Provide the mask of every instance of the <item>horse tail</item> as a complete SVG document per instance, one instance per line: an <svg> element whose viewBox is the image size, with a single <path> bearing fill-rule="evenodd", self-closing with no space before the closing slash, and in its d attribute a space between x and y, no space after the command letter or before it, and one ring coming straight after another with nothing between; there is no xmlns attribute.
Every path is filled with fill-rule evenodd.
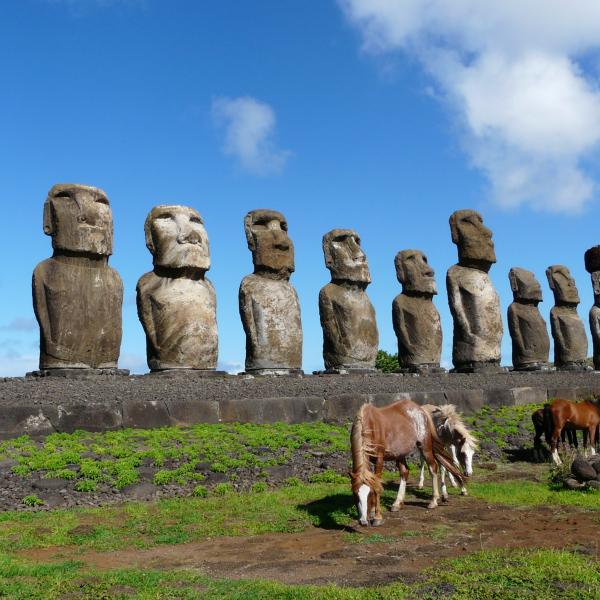
<svg viewBox="0 0 600 600"><path fill-rule="evenodd" d="M427 419L430 434L432 442L432 450L436 461L440 464L445 467L448 472L453 475L460 484L464 484L465 479L465 475L456 467L451 458L447 453L443 444L438 435L431 415L426 411L424 411Z"/></svg>
<svg viewBox="0 0 600 600"><path fill-rule="evenodd" d="M370 457L375 455L375 448L373 442L368 439L369 430L365 429L365 414L370 407L368 404L363 404L356 415L352 424L351 435L352 473L353 490L357 490L364 483L378 492L382 492L382 485L370 468Z"/></svg>
<svg viewBox="0 0 600 600"><path fill-rule="evenodd" d="M554 426L550 403L545 403L543 409L543 421L544 431L546 443L550 446Z"/></svg>

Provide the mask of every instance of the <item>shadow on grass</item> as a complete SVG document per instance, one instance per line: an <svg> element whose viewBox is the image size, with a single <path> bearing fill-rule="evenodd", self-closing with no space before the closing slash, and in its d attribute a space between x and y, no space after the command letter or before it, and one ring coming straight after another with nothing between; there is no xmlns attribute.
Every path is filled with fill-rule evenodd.
<svg viewBox="0 0 600 600"><path fill-rule="evenodd" d="M347 522L350 520L354 521L356 517L354 509L352 496L349 494L333 494L312 502L305 504L297 505L298 509L307 513L312 517L317 527L329 530L336 530L350 532L357 531L354 527Z"/></svg>

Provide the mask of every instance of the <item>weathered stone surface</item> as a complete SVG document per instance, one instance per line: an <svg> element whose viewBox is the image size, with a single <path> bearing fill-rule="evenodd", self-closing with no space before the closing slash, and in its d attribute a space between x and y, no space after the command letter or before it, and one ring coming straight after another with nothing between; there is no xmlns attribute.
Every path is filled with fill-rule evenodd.
<svg viewBox="0 0 600 600"><path fill-rule="evenodd" d="M455 404L462 413L468 415L476 412L482 408L485 402L484 395L485 390L470 390L447 390L444 394L448 403Z"/></svg>
<svg viewBox="0 0 600 600"><path fill-rule="evenodd" d="M286 219L281 213L270 210L254 210L246 215L244 224L248 245L253 257L254 273L245 277L241 283L239 291L239 310L246 337L246 372L260 374L283 374L301 370L302 358L302 330L299 300L296 291L288 281L294 269L294 250L292 242L288 236L288 227Z"/></svg>
<svg viewBox="0 0 600 600"><path fill-rule="evenodd" d="M145 222L146 244L153 256L154 269L141 277L137 285L137 300L138 314L146 334L148 367L153 371L176 369L216 370L218 352L218 340L216 314L216 296L213 284L204 276L210 267L210 254L208 237L201 217L197 211L189 207L176 205L158 205L151 210Z"/></svg>
<svg viewBox="0 0 600 600"><path fill-rule="evenodd" d="M564 480L564 485L567 489L576 490L582 489L585 485L584 483L580 483L580 482L573 478L568 478Z"/></svg>
<svg viewBox="0 0 600 600"><path fill-rule="evenodd" d="M449 303L454 323L453 348L453 363L456 371L461 372L498 371L500 361L500 347L503 331L499 299L498 295L488 275L489 268L496 260L491 231L485 227L480 214L472 210L460 210L453 213L450 218L452 240L458 247L459 262L447 271L447 287Z"/></svg>
<svg viewBox="0 0 600 600"><path fill-rule="evenodd" d="M555 304L550 313L551 321L551 329L554 342L554 361L557 369L566 370L585 370L588 344L584 326L577 312L577 306L580 301L575 282L567 267L560 265L552 265L546 271L549 284L554 294Z"/></svg>
<svg viewBox="0 0 600 600"><path fill-rule="evenodd" d="M585 481L592 480L596 479L597 474L594 468L582 457L577 456L574 460L571 466L571 471L576 478L580 481Z"/></svg>
<svg viewBox="0 0 600 600"><path fill-rule="evenodd" d="M546 390L542 388L526 387L521 387L519 388L513 388L512 391L515 405L542 404L545 403L548 399Z"/></svg>
<svg viewBox="0 0 600 600"><path fill-rule="evenodd" d="M591 274L591 278L594 297L594 303L589 312L589 320L590 328L593 344L593 361L595 370L600 370L600 246L594 246L586 251L584 257L586 270Z"/></svg>
<svg viewBox="0 0 600 600"><path fill-rule="evenodd" d="M233 399L220 402L220 420L224 422L233 422L237 421L259 423L273 423L278 422L295 423L316 421L323 417L323 399L315 397L279 397L277 398L267 398L259 402L248 399Z"/></svg>
<svg viewBox="0 0 600 600"><path fill-rule="evenodd" d="M123 427L140 428L154 428L172 424L170 416L165 402L157 400L150 400L146 401L139 399L127 399L123 404Z"/></svg>
<svg viewBox="0 0 600 600"><path fill-rule="evenodd" d="M146 500L154 498L158 490L157 486L148 482L142 482L125 486L122 491L123 494L135 500Z"/></svg>
<svg viewBox="0 0 600 600"><path fill-rule="evenodd" d="M440 361L442 346L442 332L440 316L431 299L437 292L433 270L429 265L423 252L416 250L402 250L395 257L396 276L403 287L402 292L394 300L392 306L392 317L394 330L398 339L398 360L401 369L414 372L440 371Z"/></svg>
<svg viewBox="0 0 600 600"><path fill-rule="evenodd" d="M119 355L122 329L121 324L121 313L123 294L123 284L117 272L108 266L108 258L112 253L113 231L112 215L106 194L98 188L74 184L59 184L50 190L44 206L44 232L52 237L53 256L38 264L33 273L33 301L35 314L40 328L40 370L77 368L116 369Z"/></svg>
<svg viewBox="0 0 600 600"><path fill-rule="evenodd" d="M123 425L123 418L121 408L119 405L109 402L103 403L95 400L84 403L79 403L76 405L58 404L55 416L51 414L49 418L56 430L60 432L70 432L80 429L84 429L92 431L106 431L120 429Z"/></svg>
<svg viewBox="0 0 600 600"><path fill-rule="evenodd" d="M512 343L512 353L513 367L517 370L542 370L548 368L548 359L550 344L546 323L539 311L538 304L543 300L541 287L533 273L521 268L512 268L509 272L509 279L513 293L514 302L508 307L508 322Z"/></svg>
<svg viewBox="0 0 600 600"><path fill-rule="evenodd" d="M323 354L326 371L374 370L378 347L379 339L374 309L365 290L371 281L367 260L360 244L360 238L355 231L346 229L335 229L323 235L323 248L325 263L331 274L331 282L322 288L319 295L319 307L320 319L323 332Z"/></svg>
<svg viewBox="0 0 600 600"><path fill-rule="evenodd" d="M217 423L219 420L219 403L215 401L205 400L193 400L165 399L164 402L171 421L174 425L191 425L197 423Z"/></svg>

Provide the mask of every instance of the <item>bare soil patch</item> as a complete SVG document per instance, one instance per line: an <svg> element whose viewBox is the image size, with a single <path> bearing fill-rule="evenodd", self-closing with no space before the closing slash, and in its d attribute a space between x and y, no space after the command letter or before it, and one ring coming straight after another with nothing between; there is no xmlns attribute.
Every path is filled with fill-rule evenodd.
<svg viewBox="0 0 600 600"><path fill-rule="evenodd" d="M452 496L450 502L431 512L425 508L426 501L409 502L400 513L386 513L384 526L377 528L342 527L334 524L331 528L314 527L297 534L272 534L248 537L221 537L193 543L144 549L130 549L105 553L72 548L52 547L27 551L20 554L34 561L77 560L97 569L132 568L147 568L169 570L181 568L195 568L215 577L268 579L293 584L318 584L335 583L345 586L358 586L382 584L400 580L414 582L424 568L435 565L440 559L456 557L484 549L517 548L575 549L597 558L599 554L598 513L560 506L521 508L493 505L472 498ZM318 503L328 502L326 497Z"/></svg>

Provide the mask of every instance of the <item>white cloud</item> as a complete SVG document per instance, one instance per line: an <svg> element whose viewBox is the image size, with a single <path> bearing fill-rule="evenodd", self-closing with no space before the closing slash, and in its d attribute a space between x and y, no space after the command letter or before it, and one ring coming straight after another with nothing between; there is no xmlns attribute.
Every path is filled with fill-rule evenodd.
<svg viewBox="0 0 600 600"><path fill-rule="evenodd" d="M579 212L592 198L596 187L581 165L598 147L600 140L600 93L595 81L581 68L581 59L595 54L600 47L600 1L589 0L428 0L338 0L347 18L361 31L364 51L377 54L400 50L416 57L427 70L460 121L465 137L464 142L473 164L484 171L490 180L494 200L507 208L529 202L534 208L559 212Z"/></svg>
<svg viewBox="0 0 600 600"><path fill-rule="evenodd" d="M254 98L246 97L231 98L221 97L214 100L212 106L212 115L216 124L224 128L225 139L223 145L223 153L237 159L244 170L259 175L275 174L281 172L291 152L287 150L281 150L276 147L274 140L274 134L276 122L275 113L271 106Z"/></svg>
<svg viewBox="0 0 600 600"><path fill-rule="evenodd" d="M38 326L35 319L29 318L17 317L9 323L5 325L0 325L0 330L13 331L32 331L36 330Z"/></svg>

